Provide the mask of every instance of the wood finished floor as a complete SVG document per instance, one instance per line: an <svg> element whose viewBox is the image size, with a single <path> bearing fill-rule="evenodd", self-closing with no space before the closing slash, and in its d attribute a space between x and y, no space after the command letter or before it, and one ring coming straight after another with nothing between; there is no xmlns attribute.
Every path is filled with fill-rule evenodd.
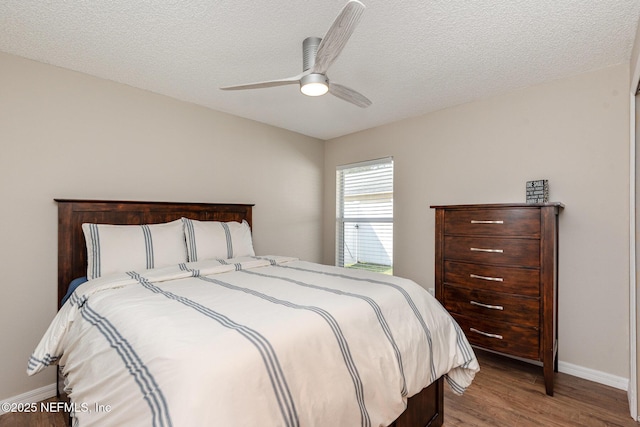
<svg viewBox="0 0 640 427"><path fill-rule="evenodd" d="M605 426L640 427L630 416L626 391L620 390L561 373L555 373L554 397L546 396L543 376L541 367L485 352L476 350L481 370L476 376L472 384L462 396L454 395L445 383L445 427L463 426L486 427L492 426L525 427L542 426L547 427L582 426L586 427Z"/></svg>
<svg viewBox="0 0 640 427"><path fill-rule="evenodd" d="M556 374L554 397L545 395L542 368L488 353L477 351L481 369L473 383L463 396L455 396L445 383L445 427L463 426L468 427L494 427L498 426L511 427L572 427L581 426L590 427L601 426L640 427L630 418L626 392L561 373ZM6 414L0 417L0 427L64 427L64 420L61 413L36 413L34 414Z"/></svg>
<svg viewBox="0 0 640 427"><path fill-rule="evenodd" d="M7 413L1 416L0 417L0 427L66 427L64 414L57 412L35 412L33 413ZM56 398L46 399L46 402L51 401L56 402Z"/></svg>

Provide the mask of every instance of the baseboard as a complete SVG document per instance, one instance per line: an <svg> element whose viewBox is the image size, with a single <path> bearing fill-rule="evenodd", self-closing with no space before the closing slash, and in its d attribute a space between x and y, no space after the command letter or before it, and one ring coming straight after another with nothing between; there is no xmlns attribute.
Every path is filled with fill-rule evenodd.
<svg viewBox="0 0 640 427"><path fill-rule="evenodd" d="M636 397L634 388L630 387L627 391L627 395L630 411L631 418L635 420L635 421L639 421L639 417L635 414L634 413L634 405L638 405L636 403ZM636 413L637 411L637 406L636 409Z"/></svg>
<svg viewBox="0 0 640 427"><path fill-rule="evenodd" d="M629 379L602 372L565 362L559 361L558 366L558 371L564 373L581 378L616 388L621 390L628 391L629 383Z"/></svg>
<svg viewBox="0 0 640 427"><path fill-rule="evenodd" d="M602 372L565 362L561 361L558 361L558 371L570 375L619 389L628 392L629 386L629 379ZM535 361L514 356L504 355L501 353L490 350L482 349L485 351L505 356L510 358L529 363L542 367L544 365L539 361Z"/></svg>
<svg viewBox="0 0 640 427"><path fill-rule="evenodd" d="M14 396L4 400L0 401L0 416L6 413L2 408L6 406L5 404L15 404L36 403L49 398L56 396L56 385L57 384L53 383L37 389L29 391L20 395Z"/></svg>

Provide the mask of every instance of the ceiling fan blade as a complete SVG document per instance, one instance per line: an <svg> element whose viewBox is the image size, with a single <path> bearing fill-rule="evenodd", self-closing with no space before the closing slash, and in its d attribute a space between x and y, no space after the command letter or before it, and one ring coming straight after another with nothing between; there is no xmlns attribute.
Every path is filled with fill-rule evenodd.
<svg viewBox="0 0 640 427"><path fill-rule="evenodd" d="M259 82L250 83L238 85L222 87L219 89L224 90L238 90L251 89L266 88L299 83L301 78L310 72L305 72L295 76L282 79Z"/></svg>
<svg viewBox="0 0 640 427"><path fill-rule="evenodd" d="M334 83L330 83L329 90L330 93L335 96L362 108L366 108L372 104L370 100L363 95L356 91L345 86Z"/></svg>
<svg viewBox="0 0 640 427"><path fill-rule="evenodd" d="M338 56L343 49L358 23L366 7L360 2L356 0L351 0L346 4L325 35L318 48L312 73L325 74L328 69Z"/></svg>

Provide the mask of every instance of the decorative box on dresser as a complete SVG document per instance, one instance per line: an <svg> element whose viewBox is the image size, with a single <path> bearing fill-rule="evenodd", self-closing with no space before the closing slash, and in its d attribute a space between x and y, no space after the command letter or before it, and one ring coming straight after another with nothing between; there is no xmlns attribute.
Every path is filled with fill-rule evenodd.
<svg viewBox="0 0 640 427"><path fill-rule="evenodd" d="M546 393L553 396L554 374L557 369L558 216L564 205L559 203L538 204L493 204L430 206L435 209L435 296L458 322L472 345L512 356L542 362Z"/></svg>

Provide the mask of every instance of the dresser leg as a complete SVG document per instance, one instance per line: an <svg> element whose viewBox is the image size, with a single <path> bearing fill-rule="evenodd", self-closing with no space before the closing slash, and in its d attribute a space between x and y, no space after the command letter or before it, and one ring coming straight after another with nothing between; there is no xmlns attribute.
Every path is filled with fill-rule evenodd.
<svg viewBox="0 0 640 427"><path fill-rule="evenodd" d="M554 367L555 363L545 363L543 367L543 371L545 384L546 394L553 397L554 381Z"/></svg>

